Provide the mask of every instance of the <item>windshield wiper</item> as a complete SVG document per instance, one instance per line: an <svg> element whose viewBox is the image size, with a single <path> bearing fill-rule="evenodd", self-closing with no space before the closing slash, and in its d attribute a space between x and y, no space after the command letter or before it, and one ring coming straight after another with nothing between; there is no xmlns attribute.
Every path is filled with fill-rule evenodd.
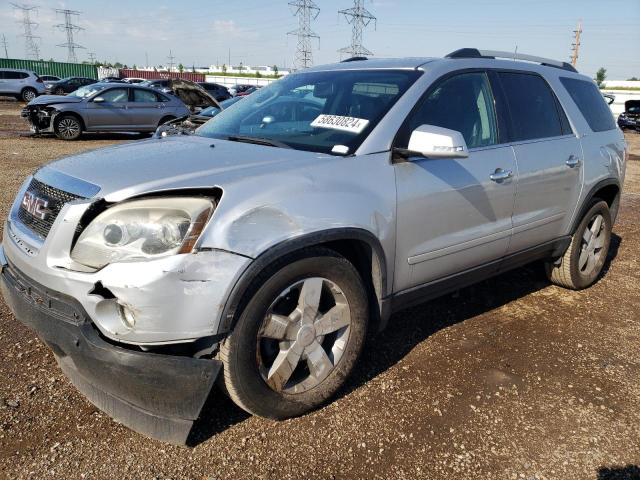
<svg viewBox="0 0 640 480"><path fill-rule="evenodd" d="M281 148L292 148L286 143L268 139L256 137L242 136L227 136L226 140L238 142L255 144L260 145L276 147Z"/></svg>

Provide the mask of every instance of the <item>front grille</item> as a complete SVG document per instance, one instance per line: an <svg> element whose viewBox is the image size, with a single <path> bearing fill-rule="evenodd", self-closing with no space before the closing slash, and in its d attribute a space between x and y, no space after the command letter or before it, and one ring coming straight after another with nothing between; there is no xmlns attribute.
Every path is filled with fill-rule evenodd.
<svg viewBox="0 0 640 480"><path fill-rule="evenodd" d="M27 190L29 193L48 202L47 210L47 214L43 220L28 212L21 203L17 213L17 216L21 223L41 238L45 240L62 207L67 203L74 200L84 198L80 196L72 194L45 184L33 178Z"/></svg>

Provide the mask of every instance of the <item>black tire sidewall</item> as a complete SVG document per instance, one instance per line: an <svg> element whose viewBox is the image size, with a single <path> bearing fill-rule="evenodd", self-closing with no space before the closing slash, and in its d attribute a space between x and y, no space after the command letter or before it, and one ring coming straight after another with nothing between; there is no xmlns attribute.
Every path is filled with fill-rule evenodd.
<svg viewBox="0 0 640 480"><path fill-rule="evenodd" d="M584 216L574 234L574 240L572 243L570 272L572 281L577 289L583 289L589 287L599 278L606 260L611 241L612 227L611 215L608 206L606 202L598 199L594 201L591 207ZM602 215L605 223L604 227L607 234L603 248L603 254L598 261L599 265L591 274L586 275L579 271L579 259L582 247L582 237L593 217L598 214Z"/></svg>
<svg viewBox="0 0 640 480"><path fill-rule="evenodd" d="M364 285L358 273L350 263L337 256L320 256L298 259L276 271L257 290L244 309L230 338L230 358L227 366L236 392L240 395L242 403L252 412L267 418L282 419L297 416L321 405L327 400L340 388L351 371L361 351L366 335L368 312L367 298ZM289 286L299 281L314 276L323 277L335 283L343 292L349 305L352 323L347 346L338 364L326 379L318 386L304 393L293 395L275 392L263 380L257 365L257 338L260 325L268 308L278 295Z"/></svg>

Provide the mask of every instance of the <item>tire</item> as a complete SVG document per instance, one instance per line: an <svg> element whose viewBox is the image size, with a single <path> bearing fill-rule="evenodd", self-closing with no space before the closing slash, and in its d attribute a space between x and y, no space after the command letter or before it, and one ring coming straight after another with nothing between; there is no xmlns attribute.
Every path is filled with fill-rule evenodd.
<svg viewBox="0 0 640 480"><path fill-rule="evenodd" d="M65 95L64 89L60 87L59 87L55 89L54 94L57 95Z"/></svg>
<svg viewBox="0 0 640 480"><path fill-rule="evenodd" d="M32 100L37 97L37 91L32 88L28 87L23 89L20 96L21 98L24 102L28 103Z"/></svg>
<svg viewBox="0 0 640 480"><path fill-rule="evenodd" d="M547 277L555 285L574 290L584 289L596 282L600 275L606 259L611 240L612 223L610 211L607 202L595 198L591 207L584 216L573 235L569 247L559 262L547 262L546 267ZM599 221L599 226L595 223Z"/></svg>
<svg viewBox="0 0 640 480"><path fill-rule="evenodd" d="M69 141L78 139L82 132L82 123L77 116L69 114L63 114L55 118L54 129L55 135L60 139Z"/></svg>
<svg viewBox="0 0 640 480"><path fill-rule="evenodd" d="M248 412L263 417L280 420L301 415L322 405L344 384L360 355L366 335L368 316L367 295L363 281L353 265L334 251L323 248L310 248L286 257L276 262L258 277L243 299L244 307L232 333L222 344L220 354L223 363L224 385L227 393L236 404ZM291 362L277 360L287 357ZM334 314L324 316L330 309ZM324 322L312 321L320 317Z"/></svg>
<svg viewBox="0 0 640 480"><path fill-rule="evenodd" d="M166 117L162 117L158 124L158 127L176 118L175 116L164 116Z"/></svg>

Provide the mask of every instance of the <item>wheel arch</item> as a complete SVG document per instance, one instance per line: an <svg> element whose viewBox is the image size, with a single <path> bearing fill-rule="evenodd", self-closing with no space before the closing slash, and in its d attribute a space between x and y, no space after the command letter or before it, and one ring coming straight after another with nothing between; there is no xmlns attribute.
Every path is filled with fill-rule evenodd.
<svg viewBox="0 0 640 480"><path fill-rule="evenodd" d="M68 110L59 110L56 114L54 118L51 120L54 122L58 120L58 118L60 118L64 116L72 116L79 120L81 127L82 132L86 132L86 126L83 116L78 113L74 111Z"/></svg>
<svg viewBox="0 0 640 480"><path fill-rule="evenodd" d="M387 293L387 264L385 254L380 241L369 231L358 228L337 228L308 234L286 240L271 247L257 257L244 272L233 287L223 309L218 328L218 334L223 334L232 330L238 318L245 293L261 273L276 261L286 255L311 247L325 247L337 252L351 262L359 272L366 286L372 321L374 322L374 329L383 329L388 318L386 297Z"/></svg>
<svg viewBox="0 0 640 480"><path fill-rule="evenodd" d="M609 206L611 214L612 222L615 222L619 208L621 193L621 189L619 181L613 178L608 178L597 183L591 188L585 197L579 210L572 223L570 233L573 234L576 230L582 219L591 206L593 199L598 198L604 200Z"/></svg>

